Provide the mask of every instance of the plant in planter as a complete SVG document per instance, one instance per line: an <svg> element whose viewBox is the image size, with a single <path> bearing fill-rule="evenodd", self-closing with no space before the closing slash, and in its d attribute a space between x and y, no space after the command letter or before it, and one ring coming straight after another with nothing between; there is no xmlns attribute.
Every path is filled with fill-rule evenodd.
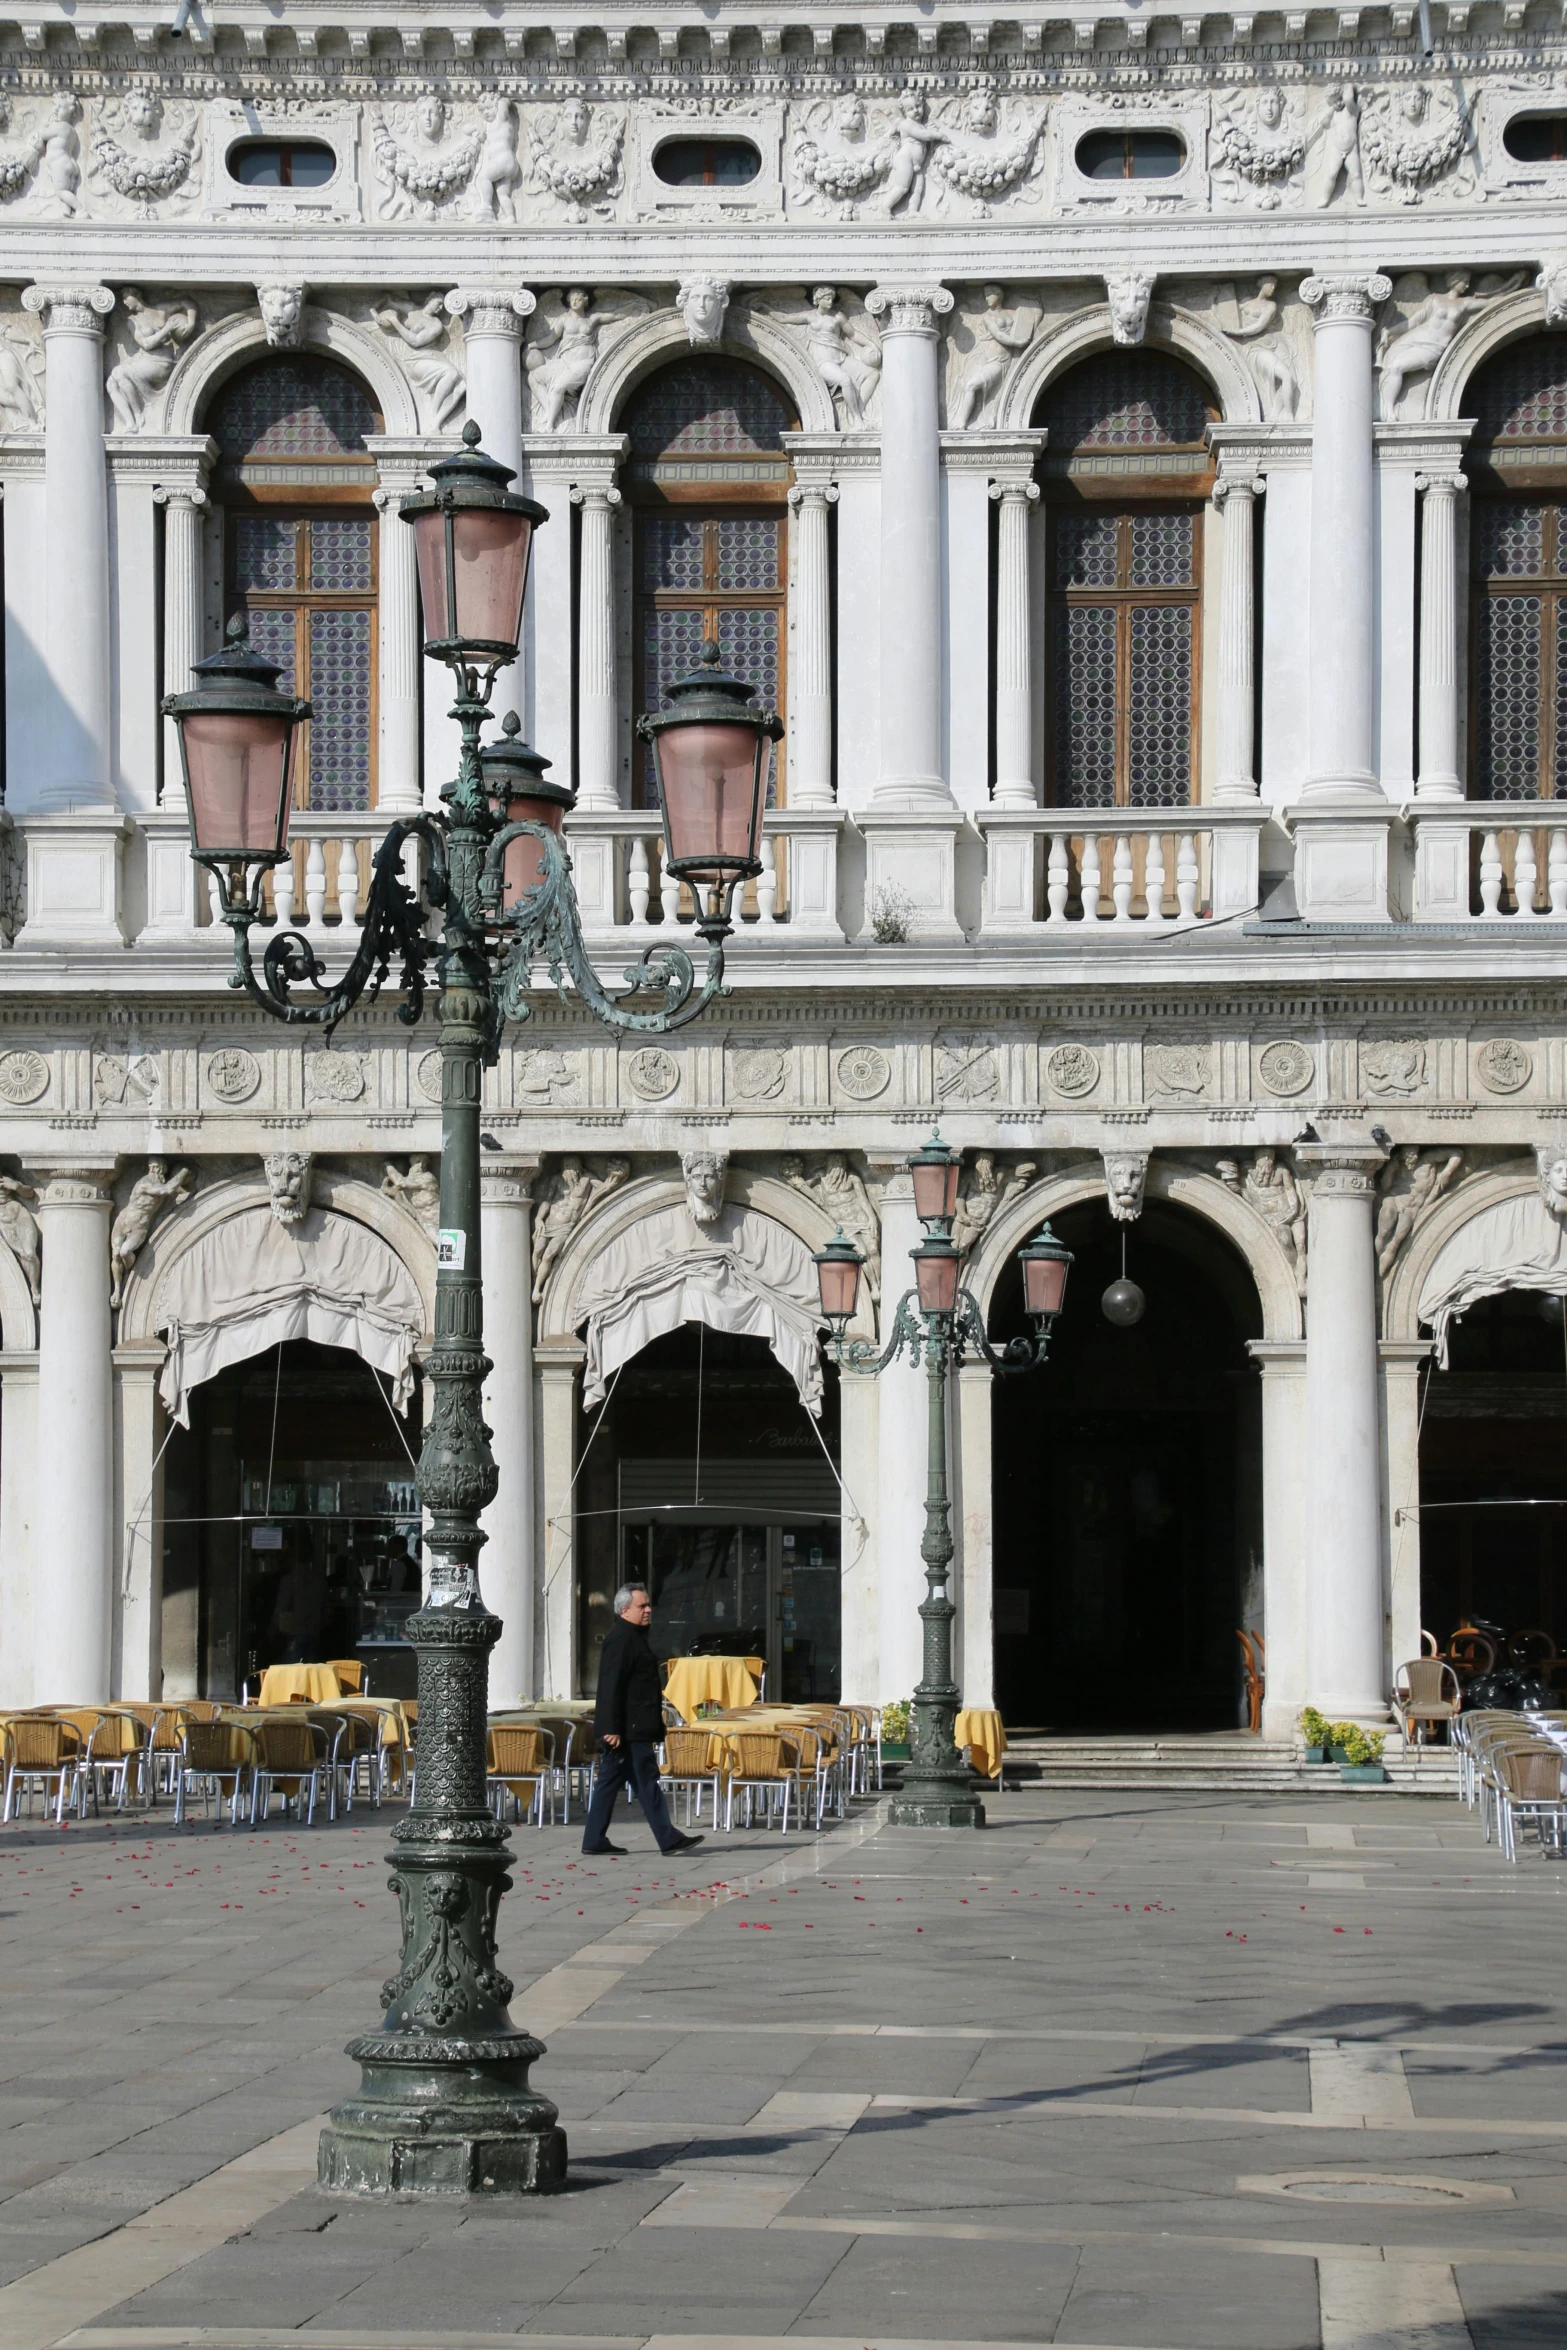
<svg viewBox="0 0 1567 2350"><path fill-rule="evenodd" d="M1298 1719L1298 1726L1305 1742L1305 1760L1309 1763L1321 1763L1326 1757L1331 1741L1332 1727L1318 1709L1309 1706L1303 1709Z"/></svg>
<svg viewBox="0 0 1567 2350"><path fill-rule="evenodd" d="M1386 1780L1386 1772L1382 1761L1385 1745L1384 1733L1368 1732L1354 1722L1332 1725L1334 1747L1340 1762L1340 1778L1347 1783L1381 1784Z"/></svg>
<svg viewBox="0 0 1567 2350"><path fill-rule="evenodd" d="M881 1720L881 1752L884 1759L907 1760L910 1756L909 1741L912 1701L893 1701L883 1708Z"/></svg>

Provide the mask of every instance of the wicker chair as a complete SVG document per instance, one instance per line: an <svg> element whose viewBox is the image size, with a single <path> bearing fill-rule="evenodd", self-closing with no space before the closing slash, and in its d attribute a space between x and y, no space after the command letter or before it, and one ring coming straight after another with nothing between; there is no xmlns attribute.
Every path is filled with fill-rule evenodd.
<svg viewBox="0 0 1567 2350"><path fill-rule="evenodd" d="M1431 1723L1442 1723L1451 1726L1461 1711L1461 1692L1456 1674L1448 1660L1423 1657L1407 1661L1398 1668L1393 1696L1394 1707L1400 1719L1406 1742L1423 1743Z"/></svg>
<svg viewBox="0 0 1567 2350"><path fill-rule="evenodd" d="M140 1795L151 1785L150 1724L142 1723L129 1708L114 1708L102 1714L87 1742L80 1780L82 1809L90 1799L95 1815L100 1811L100 1800L113 1796L117 1810L123 1812L131 1782Z"/></svg>
<svg viewBox="0 0 1567 2350"><path fill-rule="evenodd" d="M8 1822L15 1816L18 1787L29 1795L36 1784L48 1803L50 1782L55 1784L55 1823L62 1826L68 1801L74 1803L78 1774L86 1745L75 1723L51 1716L17 1716L7 1724L4 1741L5 1789L0 1818Z"/></svg>
<svg viewBox="0 0 1567 2350"><path fill-rule="evenodd" d="M723 1772L719 1759L723 1746L704 1728L670 1728L665 1735L662 1780L673 1818L677 1797L685 1796L687 1827L701 1824L703 1790L710 1792L712 1827L718 1828Z"/></svg>
<svg viewBox="0 0 1567 2350"><path fill-rule="evenodd" d="M729 1763L725 1826L732 1831L737 1793L744 1796L745 1825L751 1825L753 1797L761 1796L764 1813L778 1802L780 1833L787 1832L791 1793L795 1800L797 1817L803 1808L799 1741L792 1736L781 1733L735 1731L728 1733Z"/></svg>
<svg viewBox="0 0 1567 2350"><path fill-rule="evenodd" d="M549 1777L553 1767L554 1735L535 1725L494 1723L487 1732L486 1787L496 1818L503 1818L507 1800L512 1801L514 1819L526 1817L542 1828L549 1799Z"/></svg>
<svg viewBox="0 0 1567 2350"><path fill-rule="evenodd" d="M296 1808L306 1804L305 1825L313 1825L316 1807L324 1783L330 1788L331 1741L322 1723L306 1715L297 1720L274 1717L261 1719L252 1734L255 1742L255 1763L252 1775L251 1828L268 1815L273 1794L279 1795L287 1818L291 1802Z"/></svg>
<svg viewBox="0 0 1567 2350"><path fill-rule="evenodd" d="M234 1722L185 1720L181 1748L174 1770L174 1825L182 1826L186 1816L187 1800L192 1788L199 1793L204 1808L215 1800L214 1827L221 1823L225 1781L230 1786L230 1826L237 1826L242 1797L250 1791L254 1760L254 1732L248 1727Z"/></svg>
<svg viewBox="0 0 1567 2350"><path fill-rule="evenodd" d="M341 1692L345 1697L364 1694L366 1677L365 1666L361 1660L355 1659L327 1659L329 1666L337 1675Z"/></svg>
<svg viewBox="0 0 1567 2350"><path fill-rule="evenodd" d="M1503 1746L1496 1758L1496 1804L1502 1848L1510 1862L1517 1861L1516 1824L1520 1819L1534 1826L1542 1850L1560 1857L1567 1856L1567 1789L1564 1785L1564 1756L1556 1746L1539 1741L1527 1747Z"/></svg>

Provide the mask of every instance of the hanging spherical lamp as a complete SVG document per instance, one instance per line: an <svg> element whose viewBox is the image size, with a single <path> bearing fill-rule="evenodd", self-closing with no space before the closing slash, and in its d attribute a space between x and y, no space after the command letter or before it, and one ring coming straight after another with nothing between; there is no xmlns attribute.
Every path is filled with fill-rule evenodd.
<svg viewBox="0 0 1567 2350"><path fill-rule="evenodd" d="M1109 1285L1102 1295L1101 1309L1107 1321L1116 1327L1129 1328L1141 1321L1146 1309L1146 1299L1142 1288L1123 1274Z"/></svg>

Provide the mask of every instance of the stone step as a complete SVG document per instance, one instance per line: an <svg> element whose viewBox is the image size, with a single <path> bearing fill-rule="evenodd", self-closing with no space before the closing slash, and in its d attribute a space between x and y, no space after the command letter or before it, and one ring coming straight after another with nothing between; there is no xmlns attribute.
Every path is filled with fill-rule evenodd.
<svg viewBox="0 0 1567 2350"><path fill-rule="evenodd" d="M1018 1738L1008 1747L1007 1780L1040 1783L1059 1789L1197 1789L1252 1793L1327 1794L1347 1791L1335 1766L1304 1763L1294 1742L1221 1735L1153 1738L1063 1737ZM1387 1791L1455 1797L1457 1785L1457 1757L1449 1748L1407 1750L1392 1736L1384 1759Z"/></svg>

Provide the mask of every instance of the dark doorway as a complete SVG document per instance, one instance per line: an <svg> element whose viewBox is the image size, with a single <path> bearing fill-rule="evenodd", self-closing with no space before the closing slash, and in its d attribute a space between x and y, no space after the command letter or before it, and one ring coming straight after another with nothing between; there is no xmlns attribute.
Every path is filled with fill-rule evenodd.
<svg viewBox="0 0 1567 2350"><path fill-rule="evenodd" d="M384 1380L355 1354L296 1340L232 1366L193 1391L190 1429L175 1431L164 1461L165 1694L234 1697L270 1663L359 1657L375 1694L415 1695L414 1655L402 1627L420 1598L421 1521L414 1481L420 1422L418 1393L407 1416L395 1415Z"/></svg>
<svg viewBox="0 0 1567 2350"><path fill-rule="evenodd" d="M1444 1647L1453 1629L1477 1616L1513 1632L1541 1627L1560 1649L1567 1645L1567 1349L1560 1299L1511 1290L1475 1303L1451 1329L1448 1368L1428 1371L1420 1446L1420 1533L1422 1622Z"/></svg>
<svg viewBox="0 0 1567 2350"><path fill-rule="evenodd" d="M602 1413L585 1413L579 1437L576 1537L579 1565L581 1685L591 1691L616 1586L631 1576L648 1580L655 1603L652 1642L660 1657L706 1650L759 1655L767 1662L767 1695L783 1701L835 1700L840 1692L841 1590L837 1372L826 1369L822 1418L814 1427L794 1385L764 1341L689 1325L655 1340L624 1368Z"/></svg>
<svg viewBox="0 0 1567 2350"><path fill-rule="evenodd" d="M995 1665L998 1702L1010 1726L1102 1731L1234 1729L1241 1718L1238 1627L1260 1621L1260 1386L1245 1343L1261 1334L1260 1309L1247 1267L1210 1225L1166 1203L1151 1202L1127 1232L1127 1271L1146 1294L1146 1315L1132 1329L1113 1327L1100 1310L1103 1291L1122 1271L1122 1231L1099 1201L1068 1210L1052 1222L1077 1257L1049 1363L1042 1372L997 1382L994 1399ZM992 1302L993 1340L1024 1330L1019 1274L1012 1265Z"/></svg>

